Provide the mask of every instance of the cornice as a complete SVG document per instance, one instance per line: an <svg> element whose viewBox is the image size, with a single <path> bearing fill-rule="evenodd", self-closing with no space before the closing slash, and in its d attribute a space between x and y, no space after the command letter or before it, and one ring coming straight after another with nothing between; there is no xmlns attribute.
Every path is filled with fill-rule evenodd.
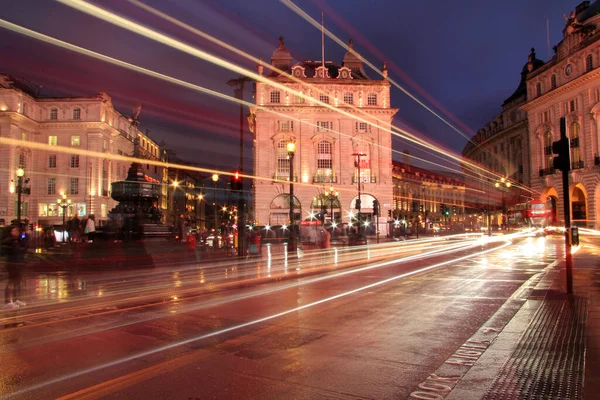
<svg viewBox="0 0 600 400"><path fill-rule="evenodd" d="M589 72L588 72L572 81L565 84L532 100L520 107L520 109L527 112L545 103L553 100L567 92L582 86L590 81L600 77L600 68L597 68Z"/></svg>
<svg viewBox="0 0 600 400"><path fill-rule="evenodd" d="M256 110L257 114L260 111L268 113L271 110L277 112L314 113L323 113L332 112L336 113L338 111L323 107L306 105L304 106L290 105L292 106L261 106ZM338 107L339 109L351 114L367 113L368 114L388 114L393 115L397 113L399 109L395 108L360 108L357 110L344 107Z"/></svg>

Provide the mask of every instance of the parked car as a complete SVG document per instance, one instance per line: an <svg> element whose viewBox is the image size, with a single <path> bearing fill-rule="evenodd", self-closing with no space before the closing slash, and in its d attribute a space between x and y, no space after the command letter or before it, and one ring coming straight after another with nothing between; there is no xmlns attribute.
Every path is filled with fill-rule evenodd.
<svg viewBox="0 0 600 400"><path fill-rule="evenodd" d="M348 236L348 246L366 245L367 243L367 239L364 235L355 233Z"/></svg>

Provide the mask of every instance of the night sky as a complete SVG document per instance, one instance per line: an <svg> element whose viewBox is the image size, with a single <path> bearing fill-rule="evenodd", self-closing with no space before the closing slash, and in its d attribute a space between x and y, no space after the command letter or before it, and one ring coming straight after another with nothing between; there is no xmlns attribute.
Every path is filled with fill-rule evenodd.
<svg viewBox="0 0 600 400"><path fill-rule="evenodd" d="M563 19L579 2L560 0L442 0L420 1L376 0L297 0L296 4L318 21L325 11L325 26L345 42L352 36L356 51L377 66L387 60L390 76L432 107L469 137L500 111L502 102L514 92L531 47L536 47L538 59L548 60L546 20L550 21L550 45L554 46L562 37ZM91 96L102 90L110 94L116 107L129 116L135 103L142 103L141 125L157 143L163 140L183 159L212 167L234 169L238 162L239 106L55 47L1 29L0 52L0 71L26 78L43 86L42 95ZM49 0L3 1L0 18L77 45L205 87L233 95L233 90L225 83L236 74ZM295 61L321 59L321 33L277 0L143 0L149 5L268 62L281 34ZM460 154L467 140L397 89L392 89L392 106L399 108L395 123L407 127ZM93 3L256 72L254 64L150 14L123 0L106 0ZM346 51L326 37L324 58L340 63ZM394 150L421 153L398 139L394 139ZM251 141L248 135L245 165L251 165Z"/></svg>

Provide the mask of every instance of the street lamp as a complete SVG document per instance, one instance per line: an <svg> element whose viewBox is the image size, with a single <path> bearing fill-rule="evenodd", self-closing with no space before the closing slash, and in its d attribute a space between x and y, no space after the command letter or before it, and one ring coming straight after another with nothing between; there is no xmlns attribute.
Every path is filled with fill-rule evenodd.
<svg viewBox="0 0 600 400"><path fill-rule="evenodd" d="M62 238L63 238L62 242L66 242L66 237L65 233L66 229L66 221L65 223L66 211L67 207L69 207L71 203L71 199L67 198L66 194L63 194L62 197L57 199L57 202L58 206L62 208L63 220L63 234Z"/></svg>
<svg viewBox="0 0 600 400"><path fill-rule="evenodd" d="M288 246L288 252L296 252L296 236L295 227L294 204L294 187L293 183L294 177L294 165L293 163L296 146L294 142L292 141L287 143L287 148L289 160L290 167L289 171L290 171L289 179L290 183L289 206L289 212L290 226Z"/></svg>
<svg viewBox="0 0 600 400"><path fill-rule="evenodd" d="M179 185L179 182L175 180L174 180L172 184L173 188L173 197L172 201L173 211L173 221L174 227L177 223L177 219L176 200L176 192Z"/></svg>
<svg viewBox="0 0 600 400"><path fill-rule="evenodd" d="M17 175L17 224L20 230L21 222L21 201L22 187L24 172L25 172L23 168L19 168L16 173Z"/></svg>
<svg viewBox="0 0 600 400"><path fill-rule="evenodd" d="M325 191L325 197L329 200L330 204L332 227L332 232L333 230L334 217L333 204L334 206L334 201L338 198L339 194L338 191L334 191L334 187L330 187L329 191Z"/></svg>
<svg viewBox="0 0 600 400"><path fill-rule="evenodd" d="M213 205L214 215L214 219L215 235L216 237L217 227L217 206L216 189L219 176L219 175L215 173L212 175L213 187L213 197L214 201Z"/></svg>
<svg viewBox="0 0 600 400"><path fill-rule="evenodd" d="M511 187L511 182L505 178L503 176L500 180L495 182L495 186L496 188L501 190L502 194L502 223L504 226L505 212L506 214L505 196L505 192L504 188L506 188L507 189ZM507 220L506 226L508 226L508 217Z"/></svg>
<svg viewBox="0 0 600 400"><path fill-rule="evenodd" d="M205 211L204 206L205 208L205 204L203 201L204 197L203 193L199 193L197 197L198 204L196 207L196 216L198 213L199 207L199 203L202 203L202 209L200 212L200 217L199 219L197 215L196 219L198 221L204 221L205 215ZM202 224L198 223L198 227L199 226Z"/></svg>
<svg viewBox="0 0 600 400"><path fill-rule="evenodd" d="M360 173L361 167L361 163L360 158L367 155L364 153L359 153L353 153L352 155L358 158L355 164L357 168L357 182L358 196L356 201L355 206L357 210L357 219L358 233L360 233L361 213L361 171Z"/></svg>

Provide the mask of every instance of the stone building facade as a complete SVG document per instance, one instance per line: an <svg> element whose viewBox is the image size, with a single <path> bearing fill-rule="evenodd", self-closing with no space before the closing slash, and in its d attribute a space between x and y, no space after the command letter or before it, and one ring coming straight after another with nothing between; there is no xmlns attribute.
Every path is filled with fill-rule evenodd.
<svg viewBox="0 0 600 400"><path fill-rule="evenodd" d="M111 183L126 179L130 162L112 159L111 155L132 155L134 139L139 139L142 156L150 160L161 160L162 151L156 143L137 128L137 117L127 117L115 109L109 95L103 92L91 97L41 97L34 86L23 80L0 74L0 138L12 139L11 143L0 142L0 224L8 224L17 217L17 171L20 167L25 171L21 196L21 218L40 225L62 224L63 210L56 200L64 195L72 201L65 211L67 219L95 214L97 223L102 224L108 219L108 213L117 203L110 198ZM151 164L143 164L147 179L160 184L166 177L162 168Z"/></svg>
<svg viewBox="0 0 600 400"><path fill-rule="evenodd" d="M569 173L569 190L571 202L571 220L581 226L600 228L600 70L600 2L591 3L584 1L566 18L566 25L563 31L563 38L555 48L555 54L553 58L527 76L527 90L528 102L520 108L528 113L529 133L529 148L525 149L530 156L530 183L533 190L541 200L546 200L554 204L558 221L564 221L562 179L560 171L555 171L552 165L552 143L560 138L560 117L566 117L567 136L570 140L571 171Z"/></svg>
<svg viewBox="0 0 600 400"><path fill-rule="evenodd" d="M293 163L295 193L294 210L296 223L308 219L323 208L330 210L325 219L343 223L351 223L356 207L359 185L361 190L361 213L364 219L374 222L373 201L378 200L382 216L393 208L391 129L392 119L397 110L390 108L390 85L386 78L388 72L384 65L382 79L370 79L364 71L362 62L353 49L346 54L341 65L328 61L305 61L292 64L292 56L285 47L281 37L279 46L272 55L271 64L286 73L271 71L266 75L261 65L258 72L280 87L262 82L255 82L255 106L250 111L250 128L254 137L254 201L253 208L255 221L262 225L283 225L289 223L289 186L290 162L286 148L287 142L294 142L296 147ZM338 192L338 198L330 203L324 194L332 188ZM385 234L386 220L381 219L380 232Z"/></svg>

